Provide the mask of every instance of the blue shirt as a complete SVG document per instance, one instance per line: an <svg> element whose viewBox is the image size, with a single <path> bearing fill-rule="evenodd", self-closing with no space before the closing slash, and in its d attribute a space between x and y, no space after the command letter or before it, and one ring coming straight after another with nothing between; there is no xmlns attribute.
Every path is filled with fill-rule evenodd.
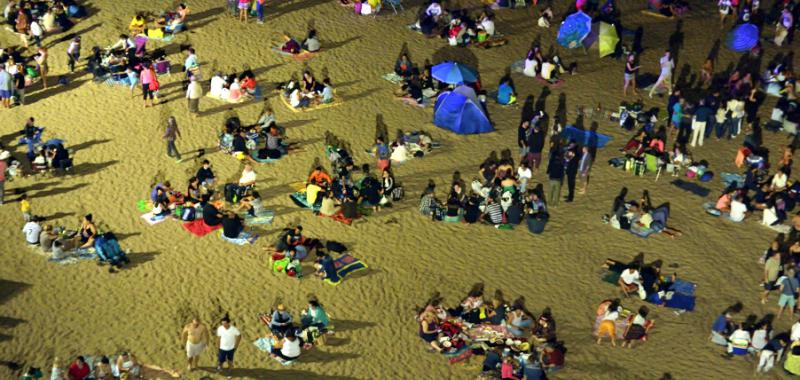
<svg viewBox="0 0 800 380"><path fill-rule="evenodd" d="M721 315L717 317L717 318L712 325L712 331L719 333L720 333L724 332L727 328L727 326L728 322L725 314L721 314Z"/></svg>
<svg viewBox="0 0 800 380"><path fill-rule="evenodd" d="M0 72L0 91L12 91L12 85L13 83L11 74L4 70L4 71Z"/></svg>
<svg viewBox="0 0 800 380"><path fill-rule="evenodd" d="M715 113L713 109L709 107L704 105L697 108L694 113L696 121L701 122L707 122L713 117Z"/></svg>
<svg viewBox="0 0 800 380"><path fill-rule="evenodd" d="M499 86L498 90L497 99L498 103L503 104L509 104L511 100L511 96L513 93L511 86L506 83L504 83Z"/></svg>

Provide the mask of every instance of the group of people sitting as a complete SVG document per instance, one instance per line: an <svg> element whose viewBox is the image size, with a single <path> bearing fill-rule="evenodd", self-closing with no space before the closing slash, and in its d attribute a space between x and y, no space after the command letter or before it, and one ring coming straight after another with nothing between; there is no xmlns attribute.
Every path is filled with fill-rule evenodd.
<svg viewBox="0 0 800 380"><path fill-rule="evenodd" d="M783 359L783 370L792 375L800 375L800 322L793 323L790 331L784 332L776 332L773 328L774 315L768 314L759 320L757 316L752 314L737 322L736 317L742 312L743 306L740 302L723 310L714 321L711 327L710 339L712 343L725 347L725 352L722 356L726 358L751 355L756 357L756 374L768 373L776 365L780 366Z"/></svg>
<svg viewBox="0 0 800 380"><path fill-rule="evenodd" d="M70 29L74 24L70 17L78 18L86 16L86 10L74 0L42 1L35 0L10 0L3 10L3 16L8 26L20 35L24 46L28 48L29 40L33 38L37 46L41 48L41 41L46 34L54 34Z"/></svg>
<svg viewBox="0 0 800 380"><path fill-rule="evenodd" d="M474 43L480 45L503 44L507 41L501 39L496 39L492 41L497 35L493 12L488 8L482 9L479 14L475 16L471 15L468 9L445 9L439 0L431 0L427 5L422 7L417 21L409 27L430 37L437 36L447 39L449 46L467 46Z"/></svg>
<svg viewBox="0 0 800 380"><path fill-rule="evenodd" d="M560 76L567 73L574 74L578 66L574 63L566 67L559 56L554 54L551 58L545 58L540 46L536 45L530 50L522 61L516 63L511 67L520 70L525 76L543 79L551 83L557 82Z"/></svg>
<svg viewBox="0 0 800 380"><path fill-rule="evenodd" d="M237 102L247 98L251 98L260 96L258 93L258 87L254 73L250 69L246 69L240 74L233 73L225 75L221 72L216 72L210 82L210 86L209 95L215 98L231 102Z"/></svg>
<svg viewBox="0 0 800 380"><path fill-rule="evenodd" d="M92 214L87 214L81 220L80 227L76 230L67 230L62 226L54 228L51 224L42 225L44 218L34 215L30 216L23 227L22 232L29 247L37 247L54 261L60 261L71 257L90 254L95 254L100 264L109 264L109 272L114 273L130 262L127 252L122 250L115 234L109 231L100 233L94 223ZM23 196L23 203L27 201L27 197Z"/></svg>
<svg viewBox="0 0 800 380"><path fill-rule="evenodd" d="M609 223L613 228L626 230L640 237L646 237L654 233L663 235L672 238L681 236L682 232L668 226L667 221L669 217L669 205L665 204L657 207L653 207L648 190L644 191L642 197L638 200L626 200L628 189L624 186L613 202L611 215L605 215L603 219L604 223Z"/></svg>
<svg viewBox="0 0 800 380"><path fill-rule="evenodd" d="M285 140L285 129L277 125L274 113L270 106L266 105L256 123L251 125L243 125L238 116L232 115L227 117L220 136L220 149L242 161L259 162L278 159L298 149L298 146Z"/></svg>
<svg viewBox="0 0 800 380"><path fill-rule="evenodd" d="M334 102L334 90L331 84L330 78L324 78L320 84L309 70L303 72L302 78L299 82L293 78L286 83L281 85L280 88L283 98L287 100L290 107L295 109L308 108L325 104L329 104Z"/></svg>
<svg viewBox="0 0 800 380"><path fill-rule="evenodd" d="M527 309L524 297L520 297L509 303L499 289L490 300L484 296L484 284L476 283L467 295L456 307L447 308L438 292L433 294L423 307L417 309L416 319L419 324L419 337L429 345L429 351L445 354L450 357L451 362L462 360L473 355L485 355L482 369L483 375L501 375L503 379L541 379L546 378L545 372L555 371L563 367L565 363L566 346L556 338L556 322L549 307L545 308L538 317Z"/></svg>
<svg viewBox="0 0 800 380"><path fill-rule="evenodd" d="M312 53L319 52L322 48L316 29L310 27L305 38L301 43L287 34L282 35L284 41L280 48L281 52L293 55L297 55L304 51Z"/></svg>
<svg viewBox="0 0 800 380"><path fill-rule="evenodd" d="M762 148L754 152L748 147L741 147L738 162L745 169L745 173L732 180L713 204L713 208L707 207L707 211L716 215L721 215L734 222L742 222L750 213L762 212L761 224L779 231L789 231L789 226L785 225L789 215L795 208L797 204L797 195L800 190L800 183L790 181L793 161L792 157L793 153L791 147L785 147L780 160L777 164L774 174L769 175L768 151Z"/></svg>
<svg viewBox="0 0 800 380"><path fill-rule="evenodd" d="M132 354L127 352L122 352L113 360L105 355L93 357L78 356L64 369L60 360L56 356L51 370L49 378L54 379L87 380L91 379L100 380L110 380L123 378L128 379L143 378L143 371L151 368L144 365ZM30 368L22 379L31 380L38 379L42 377L41 369L36 368Z"/></svg>
<svg viewBox="0 0 800 380"><path fill-rule="evenodd" d="M134 16L129 24L129 30L132 35L143 35L149 38L163 39L167 35L174 34L186 29L186 22L190 11L186 4L180 2L176 9L162 12L157 15L150 15L143 13L138 13ZM148 25L152 22L152 26Z"/></svg>
<svg viewBox="0 0 800 380"><path fill-rule="evenodd" d="M510 150L503 150L500 159L494 150L480 167L479 173L480 177L467 186L458 171L454 173L445 202L441 202L435 195L435 183L430 182L420 200L420 213L435 220L442 220L454 222L462 221L468 223L482 222L499 228L522 223L525 219L545 222L549 217L548 210L541 185L528 190L528 183L532 175L531 164L524 159L516 169Z"/></svg>
<svg viewBox="0 0 800 380"><path fill-rule="evenodd" d="M269 342L271 356L279 362L287 364L300 358L303 350L308 350L323 341L326 334L333 334L330 318L317 298L312 295L308 301L308 307L301 312L299 321L294 319L292 315L281 302L270 313L259 313L258 318L266 327L265 341Z"/></svg>

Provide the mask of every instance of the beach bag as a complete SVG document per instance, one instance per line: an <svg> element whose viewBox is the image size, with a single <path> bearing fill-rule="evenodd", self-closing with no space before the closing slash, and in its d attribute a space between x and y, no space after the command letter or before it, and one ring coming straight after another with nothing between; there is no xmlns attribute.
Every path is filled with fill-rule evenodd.
<svg viewBox="0 0 800 380"><path fill-rule="evenodd" d="M158 81L154 78L149 84L149 90L152 91L158 91L158 90L160 87L160 85Z"/></svg>
<svg viewBox="0 0 800 380"><path fill-rule="evenodd" d="M272 271L275 273L280 273L284 272L287 268L291 260L287 257L284 258L280 260L277 260L273 261L272 266Z"/></svg>
<svg viewBox="0 0 800 380"><path fill-rule="evenodd" d="M391 193L391 197L392 201L399 201L403 199L404 197L404 190L402 186L397 186L392 189Z"/></svg>
<svg viewBox="0 0 800 380"><path fill-rule="evenodd" d="M184 207L181 214L181 220L186 221L194 221L196 218L197 209L193 207Z"/></svg>

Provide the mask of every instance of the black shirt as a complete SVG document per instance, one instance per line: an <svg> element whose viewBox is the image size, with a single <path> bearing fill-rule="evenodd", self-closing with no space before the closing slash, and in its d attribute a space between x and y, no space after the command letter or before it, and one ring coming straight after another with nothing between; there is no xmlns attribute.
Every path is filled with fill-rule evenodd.
<svg viewBox="0 0 800 380"><path fill-rule="evenodd" d="M240 218L236 217L231 218L227 217L222 220L222 224L223 232L224 236L232 239L238 237L244 229L243 223Z"/></svg>
<svg viewBox="0 0 800 380"><path fill-rule="evenodd" d="M232 151L237 152L242 152L247 153L248 151L245 139L239 135L238 135L234 137L232 144Z"/></svg>
<svg viewBox="0 0 800 380"><path fill-rule="evenodd" d="M197 172L196 177L201 183L209 179L213 179L215 178L211 168L205 168L201 167Z"/></svg>
<svg viewBox="0 0 800 380"><path fill-rule="evenodd" d="M528 147L532 153L541 153L544 148L545 140L545 134L540 128L537 132L534 128L528 135Z"/></svg>
<svg viewBox="0 0 800 380"><path fill-rule="evenodd" d="M211 203L206 203L203 207L203 219L206 225L210 226L214 226L218 225L222 223L222 219L218 216L219 212L217 208Z"/></svg>
<svg viewBox="0 0 800 380"><path fill-rule="evenodd" d="M25 79L24 75L20 72L17 72L13 77L15 85L16 90L21 90L25 88Z"/></svg>

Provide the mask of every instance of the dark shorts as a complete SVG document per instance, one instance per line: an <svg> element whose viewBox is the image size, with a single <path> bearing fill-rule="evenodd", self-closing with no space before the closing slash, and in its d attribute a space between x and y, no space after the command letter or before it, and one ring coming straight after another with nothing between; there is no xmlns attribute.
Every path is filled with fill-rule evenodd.
<svg viewBox="0 0 800 380"><path fill-rule="evenodd" d="M12 97L12 91L0 90L0 99L8 99Z"/></svg>
<svg viewBox="0 0 800 380"><path fill-rule="evenodd" d="M768 291L775 290L779 288L779 285L776 284L776 281L769 281L771 282L767 282L763 283L763 286L766 291Z"/></svg>
<svg viewBox="0 0 800 380"><path fill-rule="evenodd" d="M233 350L225 350L219 349L218 354L218 363L221 364L225 362L226 361L233 362L234 358L235 349Z"/></svg>

